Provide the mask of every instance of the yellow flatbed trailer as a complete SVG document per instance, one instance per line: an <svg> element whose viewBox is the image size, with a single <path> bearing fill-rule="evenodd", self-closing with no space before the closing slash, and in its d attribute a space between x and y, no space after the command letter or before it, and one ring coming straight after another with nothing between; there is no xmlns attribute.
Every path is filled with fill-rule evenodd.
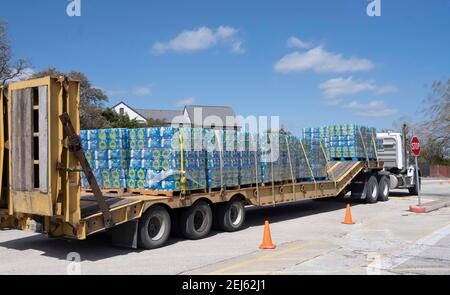
<svg viewBox="0 0 450 295"><path fill-rule="evenodd" d="M258 184L215 190L203 190L167 193L137 192L102 193L92 179L93 194L82 190L80 184L80 164L86 173L83 160L77 153L76 145L79 132L79 82L69 81L64 77L47 77L9 84L8 89L0 88L0 97L4 120L0 120L0 163L3 188L0 195L0 229L14 229L29 230L32 221L42 224L42 232L52 237L62 237L83 240L89 235L105 230L111 230L114 244L129 247L155 248L165 245L173 226L186 238L199 239L207 236L214 223L220 230L233 231L241 229L245 221L245 205L270 206L298 201L332 197L351 191L355 195L372 202L387 200L389 189L388 175L383 174L383 163L378 161L354 161L328 162L327 171L330 180L322 181L299 182L295 180L275 183ZM63 119L64 115L71 125L71 131Z"/></svg>

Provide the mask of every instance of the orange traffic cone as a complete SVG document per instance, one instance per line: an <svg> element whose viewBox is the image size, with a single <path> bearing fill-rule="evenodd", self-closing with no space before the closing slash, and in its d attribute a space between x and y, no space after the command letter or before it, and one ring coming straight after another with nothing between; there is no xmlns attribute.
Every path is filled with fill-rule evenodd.
<svg viewBox="0 0 450 295"><path fill-rule="evenodd" d="M261 249L275 249L276 247L277 246L273 244L271 237L271 235L269 223L268 221L265 221L264 230L263 240L262 243L259 247Z"/></svg>
<svg viewBox="0 0 450 295"><path fill-rule="evenodd" d="M350 206L351 205L347 204L345 217L343 222L341 223L346 224L355 224L355 222L353 222L351 213Z"/></svg>

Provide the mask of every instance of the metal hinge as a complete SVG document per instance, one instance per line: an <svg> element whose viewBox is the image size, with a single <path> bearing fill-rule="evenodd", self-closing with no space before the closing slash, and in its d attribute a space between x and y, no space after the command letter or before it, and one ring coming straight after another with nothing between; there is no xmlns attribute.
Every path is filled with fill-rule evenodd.
<svg viewBox="0 0 450 295"><path fill-rule="evenodd" d="M58 162L57 165L57 170L63 171L71 173L79 172L83 172L84 170L80 168L66 167L65 168L62 164Z"/></svg>

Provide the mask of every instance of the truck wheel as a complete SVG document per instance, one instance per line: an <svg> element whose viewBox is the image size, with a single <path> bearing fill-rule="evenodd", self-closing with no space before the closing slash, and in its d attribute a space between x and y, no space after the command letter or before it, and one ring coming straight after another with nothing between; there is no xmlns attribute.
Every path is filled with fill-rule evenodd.
<svg viewBox="0 0 450 295"><path fill-rule="evenodd" d="M164 245L168 239L170 234L171 228L171 221L170 216L167 210L160 206L155 206L148 209L142 216L139 221L138 232L138 243L139 247L146 249L152 249L160 247Z"/></svg>
<svg viewBox="0 0 450 295"><path fill-rule="evenodd" d="M227 232L232 232L237 231L241 229L245 221L245 209L244 204L240 199L235 199L218 205L217 212L216 211L217 224L220 229Z"/></svg>
<svg viewBox="0 0 450 295"><path fill-rule="evenodd" d="M378 200L381 201L388 201L389 199L389 180L386 176L382 176L380 179L378 186Z"/></svg>
<svg viewBox="0 0 450 295"><path fill-rule="evenodd" d="M371 176L367 182L364 189L365 195L365 201L368 203L376 203L378 199L378 184L377 180L375 176Z"/></svg>
<svg viewBox="0 0 450 295"><path fill-rule="evenodd" d="M183 209L180 215L180 230L182 234L185 238L195 240L203 238L208 235L211 229L213 221L213 217L211 208L207 203L203 201L195 202L191 207Z"/></svg>
<svg viewBox="0 0 450 295"><path fill-rule="evenodd" d="M410 194L410 195L414 195L414 196L418 195L417 187L415 186L413 187L412 187L408 189ZM421 189L421 178L419 175L419 192Z"/></svg>

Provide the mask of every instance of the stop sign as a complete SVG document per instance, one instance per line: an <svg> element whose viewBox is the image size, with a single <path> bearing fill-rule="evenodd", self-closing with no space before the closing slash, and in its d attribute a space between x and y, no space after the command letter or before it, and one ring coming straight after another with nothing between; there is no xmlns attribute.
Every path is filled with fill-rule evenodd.
<svg viewBox="0 0 450 295"><path fill-rule="evenodd" d="M413 136L411 140L410 146L413 154L416 158L417 157L420 155L421 148L420 147L420 141L418 137L417 136Z"/></svg>

